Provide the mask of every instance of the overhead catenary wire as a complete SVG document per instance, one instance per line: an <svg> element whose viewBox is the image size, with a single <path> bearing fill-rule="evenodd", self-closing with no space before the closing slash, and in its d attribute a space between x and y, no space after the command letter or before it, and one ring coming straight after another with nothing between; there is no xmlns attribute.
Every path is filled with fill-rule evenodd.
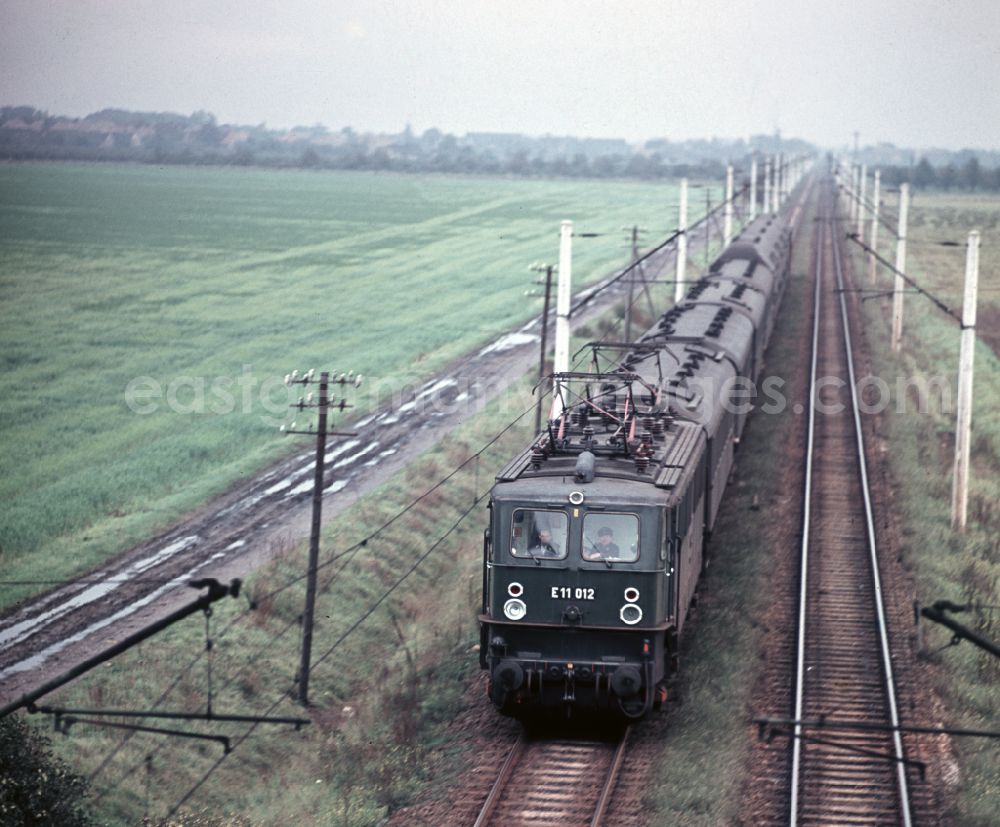
<svg viewBox="0 0 1000 827"><path fill-rule="evenodd" d="M635 268L639 268L655 254L668 248L671 244L675 244L682 233L675 232L662 242L633 261L611 280L603 285L598 292L602 292L618 283ZM716 225L718 229L718 214L724 210L727 201L723 201L689 226L685 232L689 234L704 224L707 230L709 221L716 215ZM634 296L632 302L626 306L624 315L615 319L603 338L597 341L597 344L605 344L611 331L619 329L638 298ZM748 182L740 187L729 201L735 206L751 191ZM572 368L577 369L587 356L584 348L580 350ZM706 230L704 243L707 250L710 243L709 234ZM747 215L741 215L744 227L748 221ZM646 280L646 283L660 283L655 280ZM588 295L585 300L593 299L593 295ZM676 283L673 279L663 283ZM585 302L580 302L579 306L583 306ZM575 305L573 312L577 309Z"/></svg>
<svg viewBox="0 0 1000 827"><path fill-rule="evenodd" d="M877 261L899 277L913 289L927 298L942 311L953 318L964 330L964 324L960 316L946 303L917 283L912 277L901 271L853 233L847 233L847 238L875 257Z"/></svg>
<svg viewBox="0 0 1000 827"><path fill-rule="evenodd" d="M689 225L685 231L675 231L664 240L628 264L618 273L577 301L571 308L571 316L575 314L601 294L619 283L627 275L639 267L651 257L675 243L680 236L685 233L689 235L709 221L723 210L726 202L722 201L696 221ZM734 205L744 192L748 190L748 186L744 184L731 200Z"/></svg>
<svg viewBox="0 0 1000 827"><path fill-rule="evenodd" d="M885 208L880 203L878 213L878 219L879 225L888 231L894 238L898 238L898 215ZM855 203L863 207L870 213L875 212L875 203L869 198L861 199L857 193L851 188L844 184L841 184L841 188L844 194Z"/></svg>

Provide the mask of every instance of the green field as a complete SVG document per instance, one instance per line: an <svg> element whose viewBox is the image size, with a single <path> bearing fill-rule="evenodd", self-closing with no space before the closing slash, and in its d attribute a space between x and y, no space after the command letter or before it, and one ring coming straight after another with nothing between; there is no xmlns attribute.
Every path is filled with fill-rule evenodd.
<svg viewBox="0 0 1000 827"><path fill-rule="evenodd" d="M884 379L894 396L882 420L888 458L896 484L895 503L903 534L903 559L915 578L915 595L925 606L942 599L981 607L954 618L994 641L1000 641L1000 476L1000 204L998 197L917 192L912 202L906 272L953 308L961 311L967 232L977 229L982 233L975 370L969 527L963 536L950 529L952 463L960 332L957 322L919 295L905 294L903 352L894 355L890 346L891 298L863 302L865 330L874 374ZM951 647L949 630L925 621L925 656L932 666L937 691L948 708L943 720L935 723L959 727L996 730L1000 724L1000 661L968 643ZM1000 805L1000 753L994 740L955 738L956 765L945 795L954 796L955 806L946 823L978 827L996 824ZM936 379L951 388L951 400L930 393L930 405L921 413L914 390L897 393L898 383L929 382ZM894 240L883 239L881 255L894 261ZM892 275L880 272L877 288L890 289ZM940 246L941 241L958 241L961 248ZM856 255L856 271L867 273ZM858 286L868 288L867 274Z"/></svg>
<svg viewBox="0 0 1000 827"><path fill-rule="evenodd" d="M605 182L103 165L0 165L0 334L5 369L0 380L0 443L3 447L0 486L0 565L8 579L59 579L97 563L154 532L290 448L274 427L285 415L280 377L293 368L355 369L370 378L357 397L360 411L539 311L540 301L523 295L531 286L530 261L557 259L559 220L571 217L577 230L605 234L576 242L573 270L579 285L626 261L623 225L640 224L658 241L675 219L676 195L673 185ZM0 608L38 588L0 586ZM130 408L126 395L132 381L144 393Z"/></svg>

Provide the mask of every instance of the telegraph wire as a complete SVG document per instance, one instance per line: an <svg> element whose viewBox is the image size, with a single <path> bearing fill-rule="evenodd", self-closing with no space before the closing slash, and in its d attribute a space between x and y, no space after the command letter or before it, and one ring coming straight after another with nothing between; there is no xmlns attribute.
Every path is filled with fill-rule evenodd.
<svg viewBox="0 0 1000 827"><path fill-rule="evenodd" d="M350 635L358 629L396 590L404 582L421 566L478 506L487 494L478 497L466 508L446 531L427 549L423 552L404 574L399 577L347 630L340 635L331 647L315 660L314 665L318 666L330 657ZM221 765L225 759L237 749L260 725L260 720L253 722L248 730L232 742L228 751L223 753L181 799L176 802L159 824L164 825L208 780ZM267 709L260 717L267 717L283 702L287 700L290 692L294 691L295 683L293 680L291 687L283 692ZM521 417L535 409L533 405Z"/></svg>
<svg viewBox="0 0 1000 827"><path fill-rule="evenodd" d="M319 567L324 568L338 561L344 561L344 566L324 580L323 589L327 588L336 576L350 563L353 556L432 493L450 481L470 462L480 456L534 409L533 405L523 411L481 447L434 485L422 493L366 537L349 548L324 560ZM238 671L226 679L219 692L225 692L251 666L257 657L272 646L298 624L298 618L293 618L265 643L257 646L248 654L245 661ZM191 672L205 654L205 650L200 652L182 669L154 703L153 709L159 707L187 674ZM299 575L278 588L254 598L254 604L258 605L284 591L304 579L305 575ZM101 763L89 776L92 781L103 771L131 738L130 733ZM217 633L217 639L223 638L230 629L253 612L255 608L246 608L229 620ZM122 776L121 780L128 778L145 764L140 761ZM112 787L108 787L95 798L99 802ZM472 508L481 501L483 497L477 497ZM166 745L160 744L154 752L164 749ZM463 513L462 520L472 510ZM449 532L457 528L457 522Z"/></svg>

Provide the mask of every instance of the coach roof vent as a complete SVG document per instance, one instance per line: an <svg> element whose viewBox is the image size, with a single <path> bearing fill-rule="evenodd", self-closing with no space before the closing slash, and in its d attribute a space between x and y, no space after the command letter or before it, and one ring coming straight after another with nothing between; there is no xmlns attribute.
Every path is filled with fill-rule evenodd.
<svg viewBox="0 0 1000 827"><path fill-rule="evenodd" d="M595 476L595 455L589 451L583 451L578 455L574 471L574 481L578 483L589 483L593 481Z"/></svg>

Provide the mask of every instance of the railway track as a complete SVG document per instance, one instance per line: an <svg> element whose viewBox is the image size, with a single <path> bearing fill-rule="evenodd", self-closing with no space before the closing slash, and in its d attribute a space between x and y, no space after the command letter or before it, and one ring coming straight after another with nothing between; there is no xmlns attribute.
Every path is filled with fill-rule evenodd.
<svg viewBox="0 0 1000 827"><path fill-rule="evenodd" d="M898 824L910 826L913 822L907 760L899 727L894 670L885 612L855 373L839 239L828 209L820 225L815 264L814 319L801 555L794 709L793 718L799 722L826 718L847 724L885 726L887 731L795 725L790 766L788 824L793 825Z"/></svg>
<svg viewBox="0 0 1000 827"><path fill-rule="evenodd" d="M509 753L475 822L473 827L516 827L530 825L534 827L599 827L604 821L616 784L625 753L630 728L625 728L617 739L591 740L564 738L536 738L523 732Z"/></svg>

